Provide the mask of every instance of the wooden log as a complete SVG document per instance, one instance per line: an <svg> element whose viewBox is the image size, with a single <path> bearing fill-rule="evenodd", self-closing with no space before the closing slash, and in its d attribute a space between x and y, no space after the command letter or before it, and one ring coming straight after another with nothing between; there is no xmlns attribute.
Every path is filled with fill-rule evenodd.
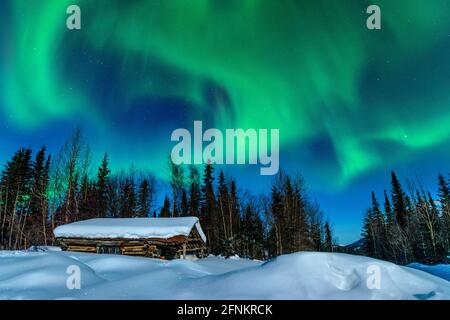
<svg viewBox="0 0 450 320"><path fill-rule="evenodd" d="M94 246L83 246L69 245L71 246L67 246L67 250L69 251L86 252L97 252L97 248Z"/></svg>
<svg viewBox="0 0 450 320"><path fill-rule="evenodd" d="M146 249L147 249L145 245L127 245L121 247L121 253L125 255L146 255L147 251Z"/></svg>

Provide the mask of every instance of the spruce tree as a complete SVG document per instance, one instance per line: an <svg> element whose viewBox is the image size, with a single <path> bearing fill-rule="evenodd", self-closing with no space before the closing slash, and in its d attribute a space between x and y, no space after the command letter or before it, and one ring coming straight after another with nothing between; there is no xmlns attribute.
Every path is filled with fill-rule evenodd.
<svg viewBox="0 0 450 320"><path fill-rule="evenodd" d="M98 217L104 217L107 215L108 201L108 189L107 191L108 186L110 169L109 168L109 162L108 155L105 153L100 166L99 166L97 174L96 195L96 209Z"/></svg>
<svg viewBox="0 0 450 320"><path fill-rule="evenodd" d="M450 188L449 184L446 180L442 174L439 174L438 179L438 199L441 205L441 209L442 211L445 215L449 215L450 207Z"/></svg>
<svg viewBox="0 0 450 320"><path fill-rule="evenodd" d="M264 231L263 222L260 215L258 211L254 210L253 212L252 219L252 224L253 226L251 236L252 243L251 258L260 260L264 258L264 251L263 247L264 241Z"/></svg>
<svg viewBox="0 0 450 320"><path fill-rule="evenodd" d="M48 201L48 195L49 173L51 160L50 156L46 157L46 149L44 145L36 155L32 165L33 185L31 194L30 205L32 226L30 226L30 233L31 239L29 239L29 243L33 245L42 244L47 245L47 235Z"/></svg>
<svg viewBox="0 0 450 320"><path fill-rule="evenodd" d="M375 246L375 238L374 240L375 235L374 228L373 229L375 218L374 220L374 216L372 208L368 208L364 216L363 221L363 228L361 236L362 236L364 254L367 256L371 257L375 257L376 253Z"/></svg>
<svg viewBox="0 0 450 320"><path fill-rule="evenodd" d="M374 192L372 190L372 209L375 221L374 222L374 229L375 233L374 235L375 239L376 253L376 258L385 259L387 255L387 238L386 231L385 218L380 208L380 206Z"/></svg>
<svg viewBox="0 0 450 320"><path fill-rule="evenodd" d="M138 196L138 202L137 206L136 215L139 217L149 217L150 215L151 201L151 191L150 189L151 187L148 179L143 179L139 187Z"/></svg>
<svg viewBox="0 0 450 320"><path fill-rule="evenodd" d="M205 167L204 171L203 178L201 189L202 195L201 214L202 226L205 226L205 230L207 235L209 247L210 251L214 254L218 254L220 252L221 240L219 237L219 231L217 215L217 208L216 201L213 184L214 179L213 175L214 169L211 163L209 161Z"/></svg>
<svg viewBox="0 0 450 320"><path fill-rule="evenodd" d="M121 197L120 204L121 202L121 217L131 218L136 216L136 197L134 180L131 178L126 178L124 184L122 188Z"/></svg>
<svg viewBox="0 0 450 320"><path fill-rule="evenodd" d="M4 208L2 216L0 235L0 244L9 249L20 249L24 239L20 229L21 223L30 216L29 203L33 185L33 171L31 157L32 152L31 149L20 148L6 164L0 179L0 184L4 201Z"/></svg>
<svg viewBox="0 0 450 320"><path fill-rule="evenodd" d="M430 248L430 243L428 243L429 238L427 235L426 218L429 214L429 207L425 197L423 197L417 190L415 200L415 209L413 213L410 225L414 226L414 237L412 237L411 241L414 259L414 260L418 262L425 263L428 252L427 252Z"/></svg>
<svg viewBox="0 0 450 320"><path fill-rule="evenodd" d="M30 202L30 206L33 216L38 217L41 213L41 205L42 189L45 185L45 179L44 174L45 168L46 152L46 148L42 147L38 152L35 157L35 159L32 165L33 183L33 192L31 196Z"/></svg>
<svg viewBox="0 0 450 320"><path fill-rule="evenodd" d="M189 214L189 203L186 191L184 188L182 191L180 207L180 211L179 215L182 216L188 216Z"/></svg>
<svg viewBox="0 0 450 320"><path fill-rule="evenodd" d="M182 190L184 189L184 171L182 166L174 164L170 157L169 158L168 162L170 177L170 184L172 191L172 212L170 216L175 217L179 215L180 208L180 198L182 194Z"/></svg>
<svg viewBox="0 0 450 320"><path fill-rule="evenodd" d="M438 200L440 203L441 215L440 217L442 228L444 245L447 251L450 251L450 186L449 182L445 179L443 175L440 174L438 178Z"/></svg>
<svg viewBox="0 0 450 320"><path fill-rule="evenodd" d="M293 251L303 251L312 249L312 243L309 237L309 230L311 226L308 225L306 208L307 207L306 200L303 195L301 190L302 186L302 180L298 179L294 181L293 190L293 218L294 226L293 231L295 232L294 241L294 247Z"/></svg>
<svg viewBox="0 0 450 320"><path fill-rule="evenodd" d="M283 207L283 202L282 195L278 188L275 182L272 187L271 196L271 212L273 217L272 234L272 238L275 242L272 246L276 249L274 255L276 256L280 255L284 253L283 243L285 233L283 232L282 227L284 226Z"/></svg>
<svg viewBox="0 0 450 320"><path fill-rule="evenodd" d="M395 217L393 213L392 207L388 196L386 190L384 190L384 211L386 219L386 222L389 223L394 222Z"/></svg>
<svg viewBox="0 0 450 320"><path fill-rule="evenodd" d="M283 231L285 234L284 238L285 242L283 246L288 254L296 251L295 240L294 242L296 231L296 213L294 209L294 193L292 185L288 175L285 180L284 193L284 214L286 223L283 227Z"/></svg>
<svg viewBox="0 0 450 320"><path fill-rule="evenodd" d="M170 201L167 195L166 194L164 201L163 207L161 208L160 213L158 217L166 218L171 216L170 208Z"/></svg>
<svg viewBox="0 0 450 320"><path fill-rule="evenodd" d="M189 215L192 216L199 217L200 215L200 211L201 203L200 205L201 197L199 178L199 173L196 167L192 165L189 168L189 182L190 186L189 193Z"/></svg>
<svg viewBox="0 0 450 320"><path fill-rule="evenodd" d="M242 217L241 226L241 245L240 252L241 256L248 258L255 259L263 259L263 227L261 219L258 213L253 206L247 205L245 209Z"/></svg>
<svg viewBox="0 0 450 320"><path fill-rule="evenodd" d="M385 224L383 213L382 213L377 199L374 192L372 190L371 197L372 202L364 217L362 237L364 242L364 251L368 256L380 259L384 259L387 254L386 252L387 242Z"/></svg>
<svg viewBox="0 0 450 320"><path fill-rule="evenodd" d="M385 250L386 259L390 261L396 261L396 246L397 240L400 235L396 221L394 212L393 210L388 196L386 190L384 190L384 213L386 221L385 225L386 243L386 252Z"/></svg>
<svg viewBox="0 0 450 320"><path fill-rule="evenodd" d="M325 245L323 237L323 231L324 227L322 223L321 214L318 204L314 204L309 206L308 212L309 236L312 246L312 250L317 251L323 251Z"/></svg>
<svg viewBox="0 0 450 320"><path fill-rule="evenodd" d="M240 233L240 205L239 198L237 193L237 189L236 182L233 178L233 180L231 180L229 190L230 188L229 199L228 207L229 213L229 222L230 228L229 226L230 233L232 238L236 238Z"/></svg>
<svg viewBox="0 0 450 320"><path fill-rule="evenodd" d="M245 208L244 213L242 217L241 224L241 238L242 238L241 242L240 255L244 257L249 258L250 256L250 237L252 226L252 215L251 208L248 204Z"/></svg>
<svg viewBox="0 0 450 320"><path fill-rule="evenodd" d="M326 221L324 227L325 239L323 247L323 250L327 252L333 252L333 239L331 229L328 221Z"/></svg>
<svg viewBox="0 0 450 320"><path fill-rule="evenodd" d="M220 238L228 242L231 238L231 234L229 226L229 212L228 208L229 204L229 199L228 190L226 182L225 176L222 170L221 170L218 177L218 204L217 204L220 221L222 228L220 228Z"/></svg>
<svg viewBox="0 0 450 320"><path fill-rule="evenodd" d="M398 179L395 173L392 170L391 174L392 196L392 203L395 216L397 222L402 229L406 228L408 218L407 215L407 201L406 196Z"/></svg>

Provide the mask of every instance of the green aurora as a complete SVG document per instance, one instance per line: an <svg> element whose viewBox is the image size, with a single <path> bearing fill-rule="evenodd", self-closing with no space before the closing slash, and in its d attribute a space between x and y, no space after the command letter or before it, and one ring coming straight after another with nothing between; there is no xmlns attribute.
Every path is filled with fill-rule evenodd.
<svg viewBox="0 0 450 320"><path fill-rule="evenodd" d="M148 166L149 157L161 167L171 146L168 134L152 136L148 126L157 123L169 132L178 127L191 126L194 119L209 118L211 126L219 128L280 128L281 162L285 153L291 155L284 162L285 167L314 173L316 187L331 177L333 182L329 189L351 189L353 181L364 175L417 161L418 156L435 148L444 148L446 159L450 159L449 141L450 135L450 2L446 0L426 1L357 1L317 0L313 1L225 0L84 1L50 0L8 0L1 3L0 108L4 124L0 132L8 141L21 140L50 128L56 123L72 124L87 123L96 158L105 151L109 152L117 168L133 163L139 167ZM66 6L74 3L80 6L82 14L82 29L77 31L66 30ZM382 30L368 30L366 8L371 4L380 5L382 15ZM136 103L144 104L146 117L126 116L135 115ZM306 162L299 154L310 152L314 161ZM178 101L174 104L153 103L159 101ZM2 158L10 154L10 150L2 150ZM146 128L135 132L131 127ZM124 153L134 153L132 159Z"/></svg>

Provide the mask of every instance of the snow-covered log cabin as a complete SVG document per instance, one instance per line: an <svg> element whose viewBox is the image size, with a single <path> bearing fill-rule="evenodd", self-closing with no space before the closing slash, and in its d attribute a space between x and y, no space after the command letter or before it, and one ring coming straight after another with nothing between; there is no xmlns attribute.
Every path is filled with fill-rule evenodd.
<svg viewBox="0 0 450 320"><path fill-rule="evenodd" d="M99 218L80 221L60 226L54 229L54 235L62 250L85 252L144 256L164 259L183 258L187 255L195 255L202 258L206 253L206 237L202 230L198 218L194 217L178 217L176 218Z"/></svg>

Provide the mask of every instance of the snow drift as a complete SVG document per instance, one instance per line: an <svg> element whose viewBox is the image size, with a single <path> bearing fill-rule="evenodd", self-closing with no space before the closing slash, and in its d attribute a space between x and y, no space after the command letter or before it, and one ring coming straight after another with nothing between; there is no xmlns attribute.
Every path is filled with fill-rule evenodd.
<svg viewBox="0 0 450 320"><path fill-rule="evenodd" d="M50 251L46 252L2 251L0 255L0 299L450 299L450 282L422 271L370 258L343 254L306 252L281 256L265 263L239 258L228 259L213 257L194 261L184 260L167 261L154 259L124 256ZM69 290L66 286L67 276L66 271L71 264L79 266L81 273L81 289ZM368 271L369 266L376 266L380 272L380 289L369 289L367 285Z"/></svg>

